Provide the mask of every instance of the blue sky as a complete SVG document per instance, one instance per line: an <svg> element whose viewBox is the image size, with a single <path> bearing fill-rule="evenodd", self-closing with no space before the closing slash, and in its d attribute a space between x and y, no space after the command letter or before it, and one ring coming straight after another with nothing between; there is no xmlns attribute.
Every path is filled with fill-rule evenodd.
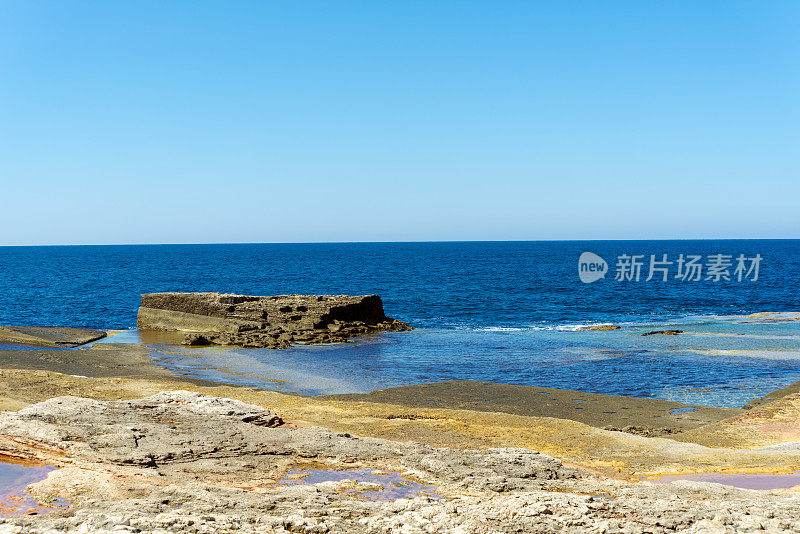
<svg viewBox="0 0 800 534"><path fill-rule="evenodd" d="M795 1L613 2L297 2L123 1L107 2L0 0L0 187L4 200L0 214L0 245L30 244L685 238L799 238L800 231L800 3Z"/></svg>

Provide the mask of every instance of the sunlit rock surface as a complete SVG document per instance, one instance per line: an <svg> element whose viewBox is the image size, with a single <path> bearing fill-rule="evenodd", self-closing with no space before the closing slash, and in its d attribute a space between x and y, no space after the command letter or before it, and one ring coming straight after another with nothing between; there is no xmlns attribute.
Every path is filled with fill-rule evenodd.
<svg viewBox="0 0 800 534"><path fill-rule="evenodd" d="M26 516L0 519L1 532L153 532L310 532L361 533L398 532L798 532L800 528L800 497L794 491L764 492L686 481L671 484L631 483L613 480L562 464L559 460L525 448L462 450L357 436L316 427L298 428L271 410L252 404L185 391L172 391L136 400L99 401L75 397L59 397L0 415L0 455L38 461L58 467L45 480L29 486L30 495L44 505L57 501L71 504L38 517ZM367 481L355 480L369 467L371 473L392 473L386 481L423 485L430 493L417 492L406 498L381 500L368 497L380 484L378 475ZM331 473L318 482L292 483L285 479L298 471Z"/></svg>
<svg viewBox="0 0 800 534"><path fill-rule="evenodd" d="M376 295L357 296L337 295L303 295L251 296L215 293L153 293L142 295L137 324L140 328L183 331L187 333L183 343L190 345L218 344L251 347L284 348L294 342L309 343L324 343L343 342L353 336L385 331L400 331L412 329L408 324L386 317L380 297Z"/></svg>

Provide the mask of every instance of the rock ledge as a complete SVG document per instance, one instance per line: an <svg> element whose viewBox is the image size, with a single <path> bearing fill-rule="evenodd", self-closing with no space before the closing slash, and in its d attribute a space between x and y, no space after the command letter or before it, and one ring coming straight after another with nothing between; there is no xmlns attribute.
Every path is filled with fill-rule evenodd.
<svg viewBox="0 0 800 534"><path fill-rule="evenodd" d="M52 347L73 347L89 343L105 337L106 331L81 328L59 327L15 326L0 326L0 342L28 345L32 345Z"/></svg>
<svg viewBox="0 0 800 534"><path fill-rule="evenodd" d="M380 297L376 295L357 296L339 295L301 295L251 296L208 292L204 293L154 293L142 295L137 324L141 328L182 331L187 333L182 343L189 345L235 345L257 348L286 348L293 342L310 343L344 342L352 336L384 331L403 331L412 329L408 324L386 317Z"/></svg>

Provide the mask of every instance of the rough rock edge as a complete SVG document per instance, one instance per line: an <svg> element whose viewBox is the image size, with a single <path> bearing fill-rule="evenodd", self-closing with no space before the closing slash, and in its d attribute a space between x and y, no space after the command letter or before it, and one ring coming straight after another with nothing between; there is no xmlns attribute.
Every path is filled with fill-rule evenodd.
<svg viewBox="0 0 800 534"><path fill-rule="evenodd" d="M404 331L412 329L408 324L385 316L381 299L376 295L355 296L339 295L300 295L254 296L213 293L156 293L143 295L138 314L137 325L143 328L185 331L183 345L234 345L256 348L285 348L294 343L308 344L346 342L350 337L386 331Z"/></svg>

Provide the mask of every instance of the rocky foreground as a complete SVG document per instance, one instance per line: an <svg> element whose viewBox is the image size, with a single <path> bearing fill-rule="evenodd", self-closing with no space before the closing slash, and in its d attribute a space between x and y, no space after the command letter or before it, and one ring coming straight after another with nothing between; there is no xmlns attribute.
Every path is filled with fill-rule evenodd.
<svg viewBox="0 0 800 534"><path fill-rule="evenodd" d="M381 298L376 295L357 296L339 295L301 295L253 296L213 293L154 293L142 295L137 322L139 328L185 331L184 345L234 345L258 348L284 348L295 342L306 343L326 343L343 342L353 336L385 331L397 331L412 330L408 324L386 317Z"/></svg>
<svg viewBox="0 0 800 534"><path fill-rule="evenodd" d="M44 515L3 518L0 532L105 532L461 532L800 532L800 496L790 491L751 491L701 483L684 482L661 485L623 482L564 465L555 458L526 449L463 450L357 436L316 427L299 428L269 409L239 401L184 391L171 391L136 400L101 401L75 397L57 397L0 415L0 454L19 459L41 461L59 467L47 479L30 487L31 495L43 503L69 501L71 506ZM421 492L399 500L381 501L366 498L375 485L353 479L306 484L288 482L287 471L315 469L324 470L370 468L379 473L394 472L433 488L433 494Z"/></svg>

